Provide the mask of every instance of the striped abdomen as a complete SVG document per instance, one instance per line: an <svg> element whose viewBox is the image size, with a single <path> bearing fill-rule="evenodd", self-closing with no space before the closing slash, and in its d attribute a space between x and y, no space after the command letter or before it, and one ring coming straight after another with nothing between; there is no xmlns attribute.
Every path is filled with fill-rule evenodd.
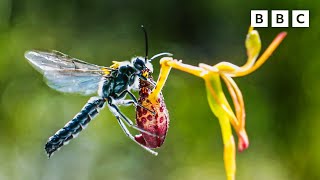
<svg viewBox="0 0 320 180"><path fill-rule="evenodd" d="M102 99L98 97L93 97L89 99L89 100L79 113L61 129L54 134L56 135L51 136L47 142L45 146L45 149L49 157L57 150L61 147L66 144L72 139L76 137L80 131L85 128L92 119L98 114L100 109L103 108L103 107L105 103L105 99Z"/></svg>

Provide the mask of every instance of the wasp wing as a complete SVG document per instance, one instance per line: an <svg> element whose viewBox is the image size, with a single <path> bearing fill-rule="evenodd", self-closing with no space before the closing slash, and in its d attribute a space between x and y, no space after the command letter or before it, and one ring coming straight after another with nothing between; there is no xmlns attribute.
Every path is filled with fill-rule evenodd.
<svg viewBox="0 0 320 180"><path fill-rule="evenodd" d="M76 59L64 54L57 51L52 51L50 52L33 50L25 52L25 57L33 66L37 70L44 76L47 81L48 86L58 91L68 93L78 93L84 95L88 95L92 94L97 93L98 87L102 77L106 74L105 67L99 66L92 64Z"/></svg>

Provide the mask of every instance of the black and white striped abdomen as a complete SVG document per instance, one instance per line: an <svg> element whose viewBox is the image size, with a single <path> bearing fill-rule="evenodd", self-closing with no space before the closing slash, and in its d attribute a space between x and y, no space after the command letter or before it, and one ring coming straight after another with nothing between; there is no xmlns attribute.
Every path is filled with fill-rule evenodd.
<svg viewBox="0 0 320 180"><path fill-rule="evenodd" d="M99 112L99 110L103 108L105 103L105 99L98 97L93 97L89 99L89 100L79 113L61 129L56 132L55 135L51 136L48 140L45 146L45 149L49 157L57 150L61 147L66 144L72 139L76 137L80 131L85 128L88 124Z"/></svg>

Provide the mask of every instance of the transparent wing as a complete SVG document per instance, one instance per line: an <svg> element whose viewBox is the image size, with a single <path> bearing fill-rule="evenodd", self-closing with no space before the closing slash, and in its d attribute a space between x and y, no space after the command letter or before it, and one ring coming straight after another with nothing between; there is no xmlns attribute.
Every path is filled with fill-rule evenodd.
<svg viewBox="0 0 320 180"><path fill-rule="evenodd" d="M25 52L25 57L32 65L35 69L42 73L47 81L48 86L56 90L61 92L72 93L78 93L84 95L88 95L96 93L98 89L99 83L102 77L107 72L102 69L106 69L105 67L99 66L92 64L76 59L57 51L52 51L50 52L33 50Z"/></svg>

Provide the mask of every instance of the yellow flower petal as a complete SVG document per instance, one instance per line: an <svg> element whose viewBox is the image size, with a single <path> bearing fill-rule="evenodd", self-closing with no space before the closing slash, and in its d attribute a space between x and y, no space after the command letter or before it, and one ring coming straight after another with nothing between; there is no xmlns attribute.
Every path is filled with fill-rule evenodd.
<svg viewBox="0 0 320 180"><path fill-rule="evenodd" d="M233 76L237 77L242 76L244 76L253 72L261 66L271 55L274 51L280 44L286 36L288 34L285 32L283 32L277 35L277 36L265 51L256 62L252 67L248 68L241 68L241 70L237 72L235 72ZM254 51L253 49L252 51Z"/></svg>

